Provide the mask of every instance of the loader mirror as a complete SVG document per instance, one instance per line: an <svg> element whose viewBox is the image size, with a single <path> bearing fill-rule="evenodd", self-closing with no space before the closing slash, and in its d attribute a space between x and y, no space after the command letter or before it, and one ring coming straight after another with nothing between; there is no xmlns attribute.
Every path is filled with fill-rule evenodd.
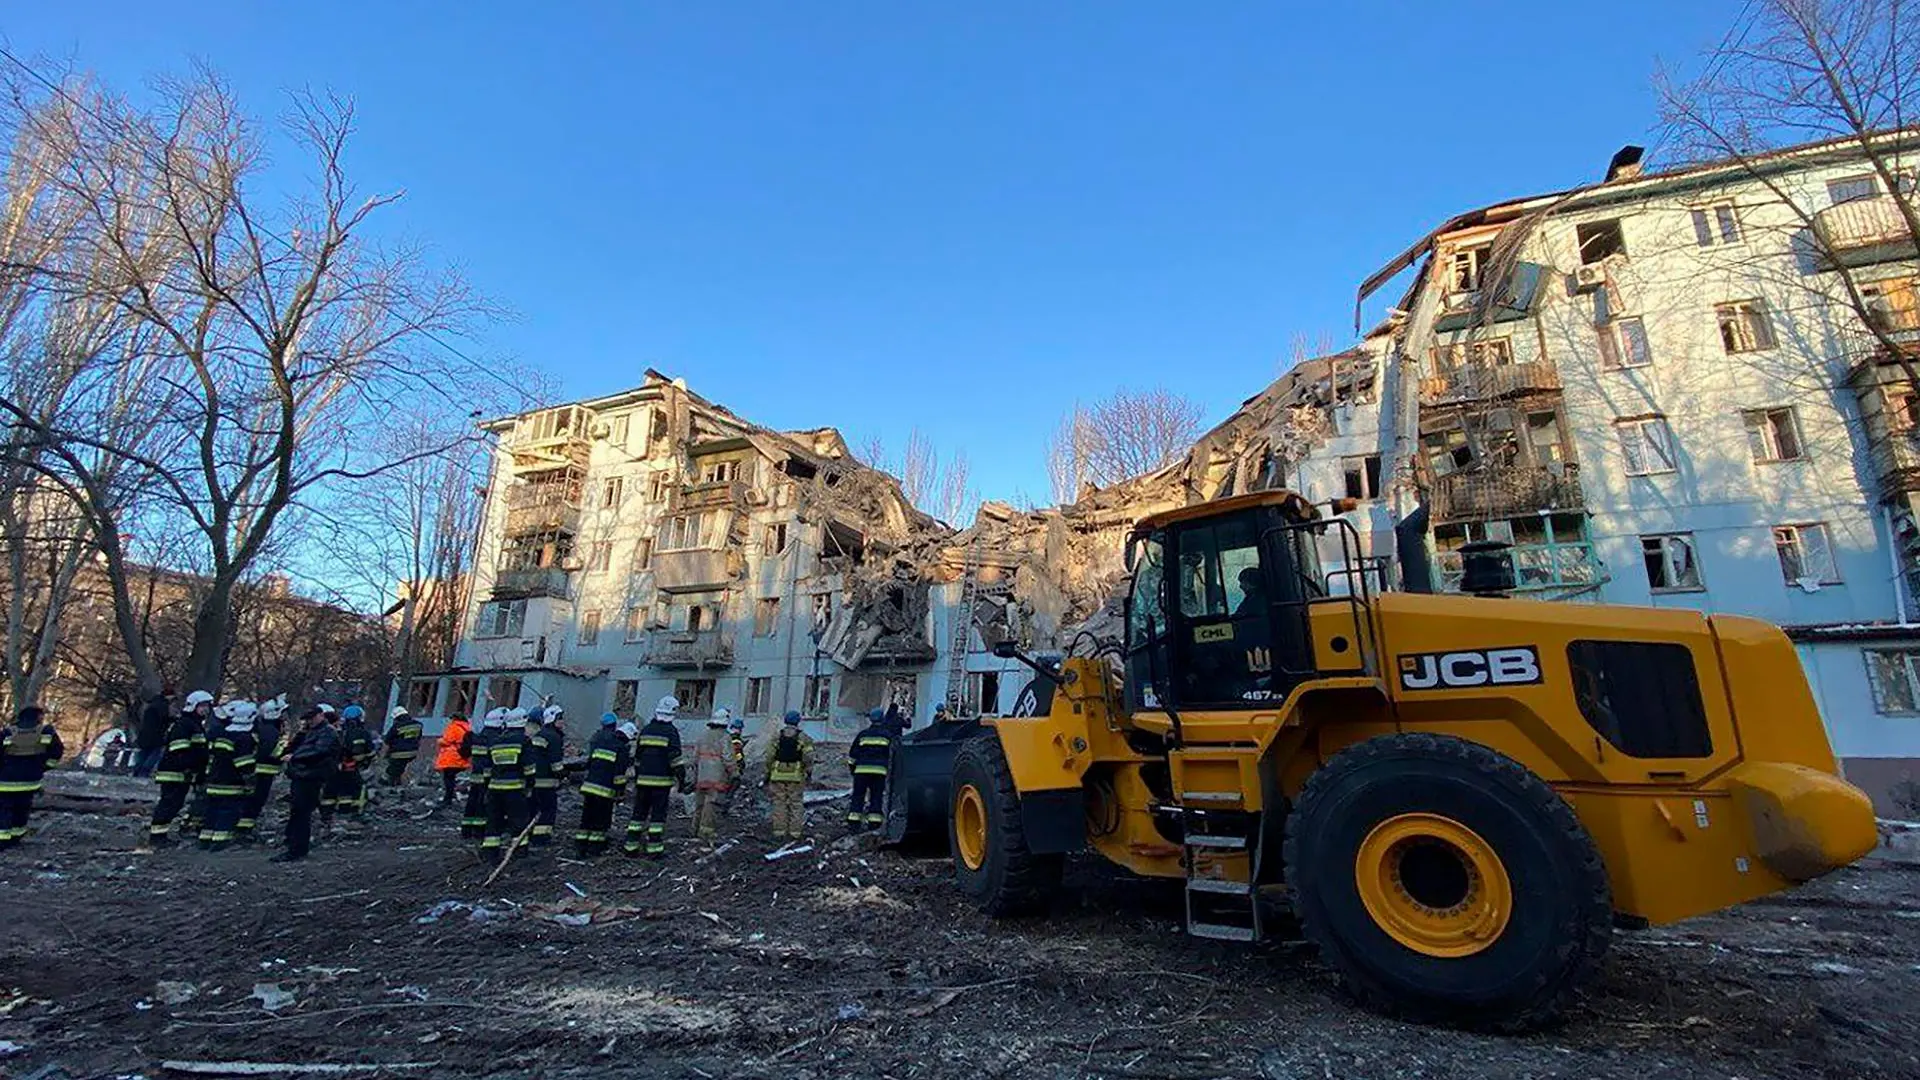
<svg viewBox="0 0 1920 1080"><path fill-rule="evenodd" d="M1011 639L1002 639L994 644L992 648L993 655L1002 659L1014 659L1018 657L1018 647L1017 642Z"/></svg>

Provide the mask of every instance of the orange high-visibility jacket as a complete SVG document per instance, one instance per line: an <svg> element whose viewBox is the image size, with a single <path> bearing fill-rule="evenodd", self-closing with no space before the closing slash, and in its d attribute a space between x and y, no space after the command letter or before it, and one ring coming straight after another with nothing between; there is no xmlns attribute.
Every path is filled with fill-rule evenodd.
<svg viewBox="0 0 1920 1080"><path fill-rule="evenodd" d="M471 764L470 755L461 749L471 729L467 720L456 716L450 720L439 740L435 767L440 770L469 768Z"/></svg>

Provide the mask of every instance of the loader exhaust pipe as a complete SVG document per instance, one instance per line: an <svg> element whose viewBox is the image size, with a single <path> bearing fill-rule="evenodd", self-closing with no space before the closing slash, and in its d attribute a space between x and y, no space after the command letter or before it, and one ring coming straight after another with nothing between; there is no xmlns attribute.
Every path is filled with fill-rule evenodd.
<svg viewBox="0 0 1920 1080"><path fill-rule="evenodd" d="M1428 507L1423 502L1395 526L1396 555L1399 563L1403 591L1411 593L1434 593L1431 567L1426 548L1426 534L1430 517Z"/></svg>

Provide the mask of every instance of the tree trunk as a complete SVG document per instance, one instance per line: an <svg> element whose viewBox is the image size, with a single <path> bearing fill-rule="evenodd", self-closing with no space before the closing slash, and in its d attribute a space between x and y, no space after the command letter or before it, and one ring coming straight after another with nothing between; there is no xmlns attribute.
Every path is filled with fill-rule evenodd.
<svg viewBox="0 0 1920 1080"><path fill-rule="evenodd" d="M185 687L190 690L204 690L217 696L224 671L226 654L232 630L232 596L235 582L230 574L216 574L212 578L210 590L200 601L195 617L192 646L185 668Z"/></svg>

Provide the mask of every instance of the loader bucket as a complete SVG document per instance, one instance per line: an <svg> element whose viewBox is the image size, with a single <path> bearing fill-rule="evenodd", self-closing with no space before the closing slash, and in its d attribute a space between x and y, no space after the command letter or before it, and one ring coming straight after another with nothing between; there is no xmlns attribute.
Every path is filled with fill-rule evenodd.
<svg viewBox="0 0 1920 1080"><path fill-rule="evenodd" d="M977 717L964 720L939 724L909 734L897 743L891 767L884 837L885 843L942 846L947 844L951 794L951 777L954 760L962 744L987 732Z"/></svg>

